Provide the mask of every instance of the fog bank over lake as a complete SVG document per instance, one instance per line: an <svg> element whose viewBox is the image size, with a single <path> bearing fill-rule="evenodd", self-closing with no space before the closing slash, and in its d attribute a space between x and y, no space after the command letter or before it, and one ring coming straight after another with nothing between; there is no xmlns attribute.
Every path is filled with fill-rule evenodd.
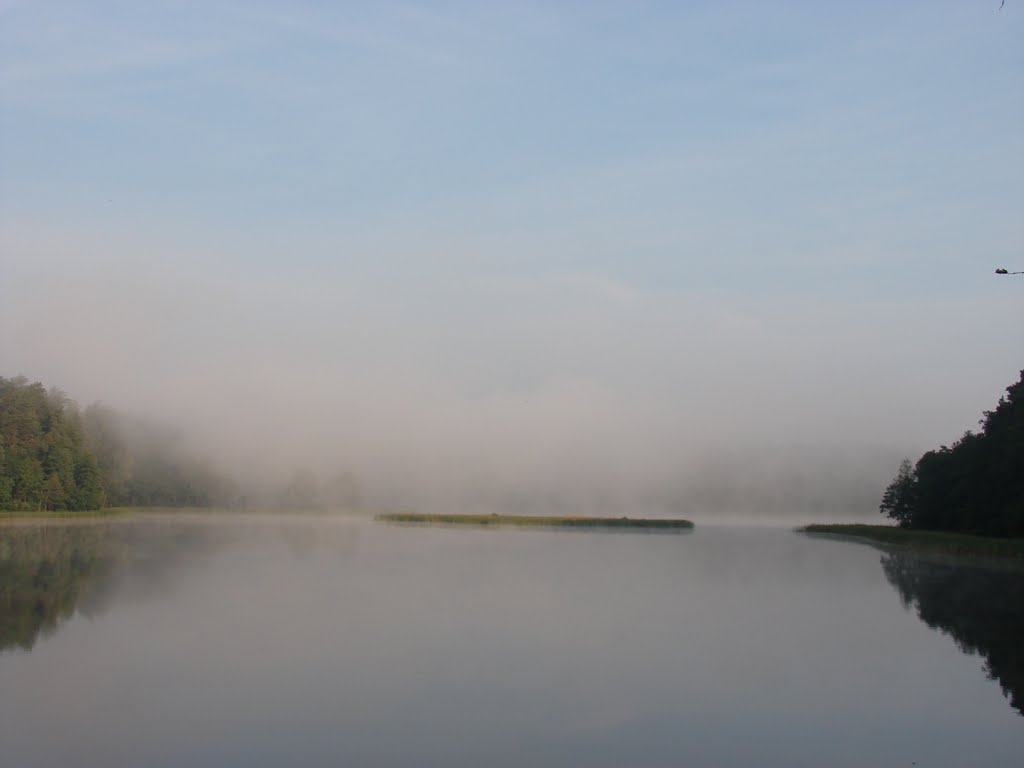
<svg viewBox="0 0 1024 768"><path fill-rule="evenodd" d="M1020 269L1024 103L1019 99L1024 15L1013 3L815 5L786 12L766 4L484 4L220 4L210 7L154 0L143 7L97 0L97 6L11 2L0 5L0 111L4 115L0 193L0 377L25 376L63 389L83 406L95 401L179 428L199 452L237 478L250 500L269 500L301 470L325 484L350 473L368 506L428 511L596 513L629 504L674 514L869 516L901 459L956 440L992 405L1021 368L1022 280L994 268Z"/></svg>
<svg viewBox="0 0 1024 768"><path fill-rule="evenodd" d="M195 451L221 466L257 498L268 487L281 487L297 469L313 471L323 483L350 472L369 506L461 511L601 512L628 503L676 514L724 513L871 516L901 457L959 437L999 395L1008 363L995 364L991 344L976 348L971 368L945 370L937 338L925 337L910 351L896 325L911 333L935 313L927 303L884 302L869 318L859 318L851 307L804 304L781 309L757 300L743 307L575 276L548 275L531 280L468 277L455 283L427 276L413 291L393 274L348 277L332 269L317 277L257 267L241 281L206 270L187 258L171 273L154 260L142 266L113 260L101 278L66 260L80 245L16 270L26 282L0 304L6 364L64 390L83 405L95 400L181 429ZM972 322L1006 324L997 303L971 313ZM59 319L58 307L87 294L73 325ZM15 320L30 311L43 319L27 326Z"/></svg>

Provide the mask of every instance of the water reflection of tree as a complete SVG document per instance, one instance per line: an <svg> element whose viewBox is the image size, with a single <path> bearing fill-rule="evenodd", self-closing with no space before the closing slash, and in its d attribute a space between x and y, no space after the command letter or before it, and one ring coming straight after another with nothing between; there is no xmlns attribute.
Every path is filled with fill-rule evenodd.
<svg viewBox="0 0 1024 768"><path fill-rule="evenodd" d="M168 587L173 574L179 570L184 558L206 548L213 539L203 527L157 527L114 525L43 525L0 526L0 652L11 649L31 650L39 638L55 630L77 612L87 615L99 614L109 603L117 586L130 587L133 594L144 596Z"/></svg>
<svg viewBox="0 0 1024 768"><path fill-rule="evenodd" d="M905 606L914 608L919 616L928 626L951 636L963 652L977 654L984 659L986 672L991 679L997 680L1013 708L1024 716L1024 612L1024 570L1000 568L931 559L903 552L890 552L882 556L882 565L887 578L897 589Z"/></svg>
<svg viewBox="0 0 1024 768"><path fill-rule="evenodd" d="M111 569L114 555L110 530L101 526L19 526L0 528L0 650L11 648L31 649L40 635L55 629L59 623L72 615L82 599Z"/></svg>

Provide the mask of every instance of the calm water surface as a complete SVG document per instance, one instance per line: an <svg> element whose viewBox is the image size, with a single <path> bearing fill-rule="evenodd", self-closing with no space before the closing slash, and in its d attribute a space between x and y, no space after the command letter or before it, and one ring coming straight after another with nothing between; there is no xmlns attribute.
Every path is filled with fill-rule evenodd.
<svg viewBox="0 0 1024 768"><path fill-rule="evenodd" d="M129 519L98 524L0 525L0 764L14 766L432 766L911 766L1020 766L1024 752L1024 580L1019 570L885 553L870 546L770 529L701 527L687 534L398 527L343 519L193 517Z"/></svg>

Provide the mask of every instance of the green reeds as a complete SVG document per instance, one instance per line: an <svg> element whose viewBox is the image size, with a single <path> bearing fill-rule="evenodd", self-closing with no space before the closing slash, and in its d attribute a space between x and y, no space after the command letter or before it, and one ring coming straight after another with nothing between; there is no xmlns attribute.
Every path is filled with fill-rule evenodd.
<svg viewBox="0 0 1024 768"><path fill-rule="evenodd" d="M504 525L515 526L583 528L656 529L688 530L693 528L693 522L683 519L637 518L619 517L549 516L482 514L425 514L404 512L376 515L375 520L395 523L441 525L494 526Z"/></svg>
<svg viewBox="0 0 1024 768"><path fill-rule="evenodd" d="M907 529L892 526L859 524L814 524L798 529L801 533L830 534L856 538L876 543L902 547L914 550L953 555L1024 558L1024 538L999 538L978 536L967 534L936 531Z"/></svg>

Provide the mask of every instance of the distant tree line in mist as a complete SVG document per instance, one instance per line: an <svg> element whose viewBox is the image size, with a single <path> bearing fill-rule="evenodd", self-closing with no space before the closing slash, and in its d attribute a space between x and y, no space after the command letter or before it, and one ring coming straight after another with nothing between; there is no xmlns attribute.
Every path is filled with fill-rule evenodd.
<svg viewBox="0 0 1024 768"><path fill-rule="evenodd" d="M978 433L968 432L950 447L945 446L925 453L914 465L906 458L883 495L880 510L905 528L950 531L1001 537L1024 537L1024 370L1020 380L1009 387L994 411L985 412Z"/></svg>
<svg viewBox="0 0 1024 768"><path fill-rule="evenodd" d="M33 510L71 511L96 509L106 506L205 506L228 503L238 495L233 482L188 455L179 436L172 431L126 416L98 403L82 410L59 389L46 390L42 384L22 378L0 379L0 510L28 511Z"/></svg>

